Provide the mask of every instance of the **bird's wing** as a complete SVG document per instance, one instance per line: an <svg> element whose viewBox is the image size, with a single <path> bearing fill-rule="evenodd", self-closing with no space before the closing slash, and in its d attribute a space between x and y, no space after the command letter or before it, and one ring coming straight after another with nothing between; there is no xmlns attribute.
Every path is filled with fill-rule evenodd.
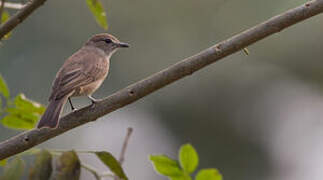
<svg viewBox="0 0 323 180"><path fill-rule="evenodd" d="M75 89L91 83L96 81L104 77L106 73L105 68L107 68L107 63L108 63L103 55L93 52L89 51L85 52L80 52L75 54L66 61L63 66L57 74L54 82L52 88L52 93L49 99L59 99L73 92Z"/></svg>

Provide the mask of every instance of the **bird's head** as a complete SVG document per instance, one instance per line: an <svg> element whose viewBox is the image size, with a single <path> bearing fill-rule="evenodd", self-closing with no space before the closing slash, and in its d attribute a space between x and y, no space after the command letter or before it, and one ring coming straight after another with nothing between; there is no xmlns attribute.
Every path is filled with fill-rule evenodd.
<svg viewBox="0 0 323 180"><path fill-rule="evenodd" d="M117 49L122 48L126 48L130 46L126 43L121 42L115 37L110 34L106 33L100 33L102 34L97 34L91 37L85 44L87 46L93 46L98 48L102 50L108 55L112 55Z"/></svg>

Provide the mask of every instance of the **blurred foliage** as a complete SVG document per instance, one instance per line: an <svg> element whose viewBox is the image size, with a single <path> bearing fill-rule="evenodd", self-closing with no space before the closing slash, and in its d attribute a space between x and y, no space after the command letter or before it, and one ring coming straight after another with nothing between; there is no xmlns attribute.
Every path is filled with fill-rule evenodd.
<svg viewBox="0 0 323 180"><path fill-rule="evenodd" d="M113 174L109 173L100 173L96 170L91 168L87 165L81 162L77 154L79 152L74 150L70 151L49 150L43 149L33 148L18 155L17 155L4 160L0 161L0 166L4 166L4 172L0 179L1 180L14 179L21 179L21 177L25 177L24 174L24 169L29 169L28 180L45 180L49 179L54 180L76 180L80 179L81 167L88 171L94 175L96 179L101 179L108 176L111 177L117 177L121 180L128 180L120 164L112 154L106 151L99 151L101 152L93 151L79 151L82 153L94 154L110 169ZM35 157L35 161L30 164L32 165L28 168L25 168L25 162L20 156L29 156ZM57 155L57 158L52 157ZM9 163L6 162L9 159ZM55 162L53 167L53 162ZM13 173L16 171L18 173Z"/></svg>
<svg viewBox="0 0 323 180"><path fill-rule="evenodd" d="M7 99L9 99L10 93L9 95L9 90L5 81L1 75L0 76L0 94L2 95Z"/></svg>
<svg viewBox="0 0 323 180"><path fill-rule="evenodd" d="M42 105L38 103L28 99L23 95L25 94L19 94L12 100L10 97L10 92L8 86L0 74L0 95L4 96L5 103L0 104L0 115L4 115L4 116L1 120L2 125L3 125L8 128L15 129L30 129L34 128L41 116L44 112L46 108ZM2 104L6 105L3 108Z"/></svg>
<svg viewBox="0 0 323 180"><path fill-rule="evenodd" d="M86 2L96 21L103 29L107 30L108 28L107 20L106 18L106 14L103 7L102 2L101 4L100 0L86 0Z"/></svg>
<svg viewBox="0 0 323 180"><path fill-rule="evenodd" d="M16 157L8 163L7 164L4 168L4 170L3 174L0 179L3 180L20 180L23 174L25 166L25 162L18 156Z"/></svg>
<svg viewBox="0 0 323 180"><path fill-rule="evenodd" d="M112 154L108 152L102 151L104 152L95 152L96 156L115 174L121 179L127 180L128 179L125 174L121 166L116 158L114 158Z"/></svg>
<svg viewBox="0 0 323 180"><path fill-rule="evenodd" d="M191 175L196 169L198 165L199 159L198 155L196 151L192 145L188 144L185 144L180 147L179 154L179 161L177 161L168 157L164 155L151 155L150 158L153 164L156 171L160 174L166 176L171 180L192 180ZM195 176L195 180L222 180L222 176L218 171L218 170L213 168L211 169L203 169L198 172L196 178Z"/></svg>
<svg viewBox="0 0 323 180"><path fill-rule="evenodd" d="M79 159L75 151L69 151L62 153L56 160L55 167L51 179L54 180L78 180L80 176L81 166L80 160Z"/></svg>
<svg viewBox="0 0 323 180"><path fill-rule="evenodd" d="M7 162L7 160L5 158L4 160L0 160L0 166L5 166Z"/></svg>
<svg viewBox="0 0 323 180"><path fill-rule="evenodd" d="M36 154L36 159L33 167L30 168L29 177L30 180L42 180L49 179L52 172L53 167L52 166L52 156L49 151L45 150L41 150L40 152Z"/></svg>
<svg viewBox="0 0 323 180"><path fill-rule="evenodd" d="M1 19L1 23L0 24L5 23L10 17L9 12L7 11L3 11L2 14ZM10 31L9 33L7 33L4 37L4 39L8 39L10 37L11 33Z"/></svg>

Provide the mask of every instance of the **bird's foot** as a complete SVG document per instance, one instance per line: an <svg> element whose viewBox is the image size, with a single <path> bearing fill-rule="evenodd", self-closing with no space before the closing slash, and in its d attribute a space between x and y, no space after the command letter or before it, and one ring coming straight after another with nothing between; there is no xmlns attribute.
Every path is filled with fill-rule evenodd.
<svg viewBox="0 0 323 180"><path fill-rule="evenodd" d="M72 108L72 112L74 112L78 110L77 108Z"/></svg>
<svg viewBox="0 0 323 180"><path fill-rule="evenodd" d="M92 102L91 107L91 108L95 108L96 104L101 100L97 99L96 99L91 96L88 96L88 97L91 101Z"/></svg>
<svg viewBox="0 0 323 180"><path fill-rule="evenodd" d="M68 100L70 104L72 112L78 111L77 110L73 105L69 96Z"/></svg>

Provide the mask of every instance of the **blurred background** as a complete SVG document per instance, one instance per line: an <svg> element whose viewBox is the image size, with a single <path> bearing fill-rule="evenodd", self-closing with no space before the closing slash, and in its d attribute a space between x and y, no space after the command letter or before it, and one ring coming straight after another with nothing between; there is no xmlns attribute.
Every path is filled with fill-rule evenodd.
<svg viewBox="0 0 323 180"><path fill-rule="evenodd" d="M323 16L316 16L257 43L249 47L250 55L246 56L243 52L236 53L192 75L154 93L128 106L90 123L43 143L40 147L60 149L97 150L108 150L118 157L128 127L135 128L129 143L124 166L129 179L153 180L162 180L167 179L154 172L148 158L149 154L166 154L175 159L180 145L189 142L195 147L200 155L200 168L214 167L219 169L226 180L236 179L245 180L306 180L321 180L323 176L322 154L323 148L323 93L322 84L323 80L322 41ZM286 10L302 4L306 0L243 0L154 0L122 0L102 0L107 13L109 28L108 32L131 44L131 48L118 51L112 58L112 66L108 77L101 88L93 96L97 98L102 98L202 50ZM104 32L96 23L84 0L49 0L14 31L12 37L0 46L0 72L6 80L13 95L23 92L28 97L46 105L52 81L63 62L79 48L92 34ZM81 156L82 160L104 171L105 167L98 162L95 157ZM0 140L4 140L18 133L0 126ZM76 107L83 107L90 103L87 98L73 98ZM93 179L92 175L83 170L81 179ZM68 105L65 112L71 112Z"/></svg>

